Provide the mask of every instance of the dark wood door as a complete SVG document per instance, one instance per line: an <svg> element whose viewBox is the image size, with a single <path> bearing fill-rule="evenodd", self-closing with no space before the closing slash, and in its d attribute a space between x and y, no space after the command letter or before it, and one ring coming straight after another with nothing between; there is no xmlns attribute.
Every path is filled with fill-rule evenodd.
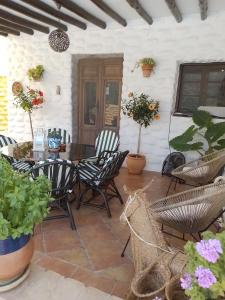
<svg viewBox="0 0 225 300"><path fill-rule="evenodd" d="M108 59L82 59L79 63L79 101L78 110L79 128L78 141L81 143L94 144L97 134L103 129L110 129L118 132L119 130L121 97L122 75L122 58L110 58Z"/></svg>

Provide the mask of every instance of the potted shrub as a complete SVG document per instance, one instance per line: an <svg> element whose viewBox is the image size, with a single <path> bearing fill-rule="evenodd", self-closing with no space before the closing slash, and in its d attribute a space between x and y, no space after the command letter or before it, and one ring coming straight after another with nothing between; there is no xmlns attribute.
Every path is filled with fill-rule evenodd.
<svg viewBox="0 0 225 300"><path fill-rule="evenodd" d="M189 151L197 151L201 156L205 155L210 154L217 150L221 150L225 148L225 140L224 136L225 132L225 122L214 123L212 116L208 112L200 110L196 110L193 114L192 118L194 125L190 126L184 133L170 140L170 146L174 148L175 150L184 152Z"/></svg>
<svg viewBox="0 0 225 300"><path fill-rule="evenodd" d="M50 200L49 195L50 188L48 179L42 175L33 182L27 174L21 174L14 171L6 160L0 157L0 241L0 291L3 291L15 286L17 281L20 283L27 269L33 254L33 244L31 236L35 225L41 222L48 214L48 204Z"/></svg>
<svg viewBox="0 0 225 300"><path fill-rule="evenodd" d="M152 71L156 63L155 62L153 58L148 57L140 59L137 63L136 62L135 68L141 66L144 78L145 77L150 77Z"/></svg>
<svg viewBox="0 0 225 300"><path fill-rule="evenodd" d="M52 130L54 131L49 132L48 135L48 145L49 149L55 150L59 150L61 143L62 136L61 135L60 131Z"/></svg>
<svg viewBox="0 0 225 300"><path fill-rule="evenodd" d="M138 142L137 147L137 153L128 154L127 159L127 165L129 173L134 174L141 174L144 167L145 167L146 161L145 156L140 154L141 134L141 130L144 125L145 128L151 125L153 120L157 120L160 119L159 110L159 102L149 98L151 96L141 93L139 96L131 92L127 95L129 99L123 101L122 110L123 114L131 118L139 124Z"/></svg>
<svg viewBox="0 0 225 300"><path fill-rule="evenodd" d="M37 65L36 67L28 69L27 75L28 75L29 80L38 81L40 81L42 78L44 72L44 68L43 65Z"/></svg>
<svg viewBox="0 0 225 300"><path fill-rule="evenodd" d="M224 269L225 259L225 232L222 232L215 235L211 232L207 232L203 233L203 239L197 243L189 242L185 245L185 251L187 255L187 260L186 273L184 273L181 279L181 287L185 290L185 294L193 300L225 299L225 273Z"/></svg>

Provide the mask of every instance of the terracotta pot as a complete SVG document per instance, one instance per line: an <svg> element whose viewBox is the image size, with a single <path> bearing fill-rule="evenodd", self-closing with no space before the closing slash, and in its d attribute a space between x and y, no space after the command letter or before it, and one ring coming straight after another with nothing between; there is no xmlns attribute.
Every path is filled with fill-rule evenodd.
<svg viewBox="0 0 225 300"><path fill-rule="evenodd" d="M146 77L150 77L151 73L153 69L153 66L148 64L144 64L140 67L142 67L143 76Z"/></svg>
<svg viewBox="0 0 225 300"><path fill-rule="evenodd" d="M144 155L136 154L128 154L126 162L127 162L127 167L130 174L137 174L135 175L141 174L146 164L146 160Z"/></svg>
<svg viewBox="0 0 225 300"><path fill-rule="evenodd" d="M11 237L6 240L0 242L0 286L6 285L13 281L17 279L23 274L30 262L33 255L34 248L33 245L33 240L28 236L24 235L14 240Z"/></svg>

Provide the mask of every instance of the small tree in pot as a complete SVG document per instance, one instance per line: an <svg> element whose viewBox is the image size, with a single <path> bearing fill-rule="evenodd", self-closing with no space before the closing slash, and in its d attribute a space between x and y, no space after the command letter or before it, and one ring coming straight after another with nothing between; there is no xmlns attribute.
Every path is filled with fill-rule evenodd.
<svg viewBox="0 0 225 300"><path fill-rule="evenodd" d="M50 187L48 179L42 175L33 182L27 174L20 174L14 171L5 159L0 157L0 242L0 292L16 286L17 282L20 283L29 264L33 254L33 245L31 237L35 225L41 222L48 213L48 204L50 200L49 193Z"/></svg>
<svg viewBox="0 0 225 300"><path fill-rule="evenodd" d="M152 121L160 119L159 110L159 102L154 100L149 97L151 96L141 93L139 96L131 92L128 95L129 99L123 101L122 110L123 114L131 118L139 124L138 142L137 147L137 153L128 155L127 163L129 172L133 174L140 174L142 171L146 163L144 155L140 155L141 134L141 130L143 126L146 128L151 125Z"/></svg>

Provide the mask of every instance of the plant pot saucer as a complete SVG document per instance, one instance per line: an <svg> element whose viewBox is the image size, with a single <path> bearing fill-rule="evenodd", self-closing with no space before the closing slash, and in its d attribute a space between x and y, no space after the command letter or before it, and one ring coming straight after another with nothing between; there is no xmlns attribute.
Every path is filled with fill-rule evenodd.
<svg viewBox="0 0 225 300"><path fill-rule="evenodd" d="M25 270L20 275L13 279L7 282L2 283L1 281L0 284L0 293L3 292L9 291L9 290L13 289L23 282L28 276L30 273L31 270L30 263Z"/></svg>

